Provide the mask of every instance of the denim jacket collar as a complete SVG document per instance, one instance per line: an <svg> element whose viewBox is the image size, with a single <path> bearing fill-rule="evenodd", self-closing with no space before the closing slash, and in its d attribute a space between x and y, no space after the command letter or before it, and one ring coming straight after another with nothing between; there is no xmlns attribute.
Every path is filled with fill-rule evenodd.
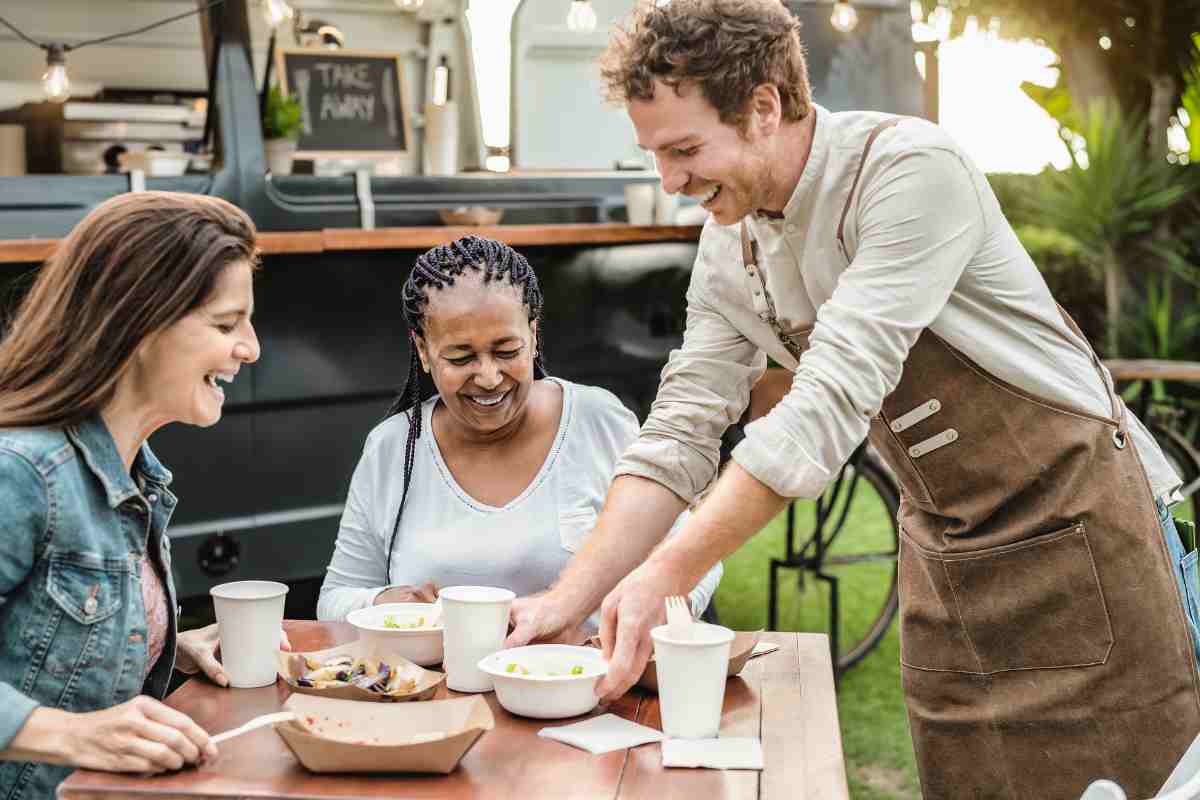
<svg viewBox="0 0 1200 800"><path fill-rule="evenodd" d="M110 507L115 508L129 498L140 494L137 484L126 470L113 438L99 413L95 412L80 423L67 427L66 432L81 453L86 464L104 486ZM134 461L134 470L150 481L166 487L172 482L172 474L157 459L147 444L143 443Z"/></svg>

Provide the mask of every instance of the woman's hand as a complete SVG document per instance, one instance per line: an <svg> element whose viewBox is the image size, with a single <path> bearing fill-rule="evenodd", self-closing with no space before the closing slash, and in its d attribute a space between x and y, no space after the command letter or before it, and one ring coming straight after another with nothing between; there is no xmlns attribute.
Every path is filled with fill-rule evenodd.
<svg viewBox="0 0 1200 800"><path fill-rule="evenodd" d="M419 586L413 586L407 585L390 588L382 592L375 598L373 605L378 605L386 603L401 603L405 602L432 603L436 601L438 593L437 587L431 582L427 582Z"/></svg>
<svg viewBox="0 0 1200 800"><path fill-rule="evenodd" d="M72 713L45 707L35 709L4 753L4 757L53 763L98 770L117 772L157 773L181 768L185 765L215 760L219 754L209 735L187 716L148 696L140 695L115 707L90 713Z"/></svg>
<svg viewBox="0 0 1200 800"><path fill-rule="evenodd" d="M221 686L228 686L228 678L217 656L219 648L219 636L217 623L206 627L178 633L177 645L176 669L186 674L192 674L201 671L214 682ZM280 650L291 651L291 646L286 631L280 631Z"/></svg>
<svg viewBox="0 0 1200 800"><path fill-rule="evenodd" d="M218 624L213 624L206 627L178 633L177 643L176 669L186 674L192 674L201 671L214 682L221 686L228 686L228 679L217 657L219 643Z"/></svg>

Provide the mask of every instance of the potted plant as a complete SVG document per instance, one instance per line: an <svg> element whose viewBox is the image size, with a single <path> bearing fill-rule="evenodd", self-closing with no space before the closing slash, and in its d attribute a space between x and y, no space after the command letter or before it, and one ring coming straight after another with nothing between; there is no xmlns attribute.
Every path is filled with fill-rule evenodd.
<svg viewBox="0 0 1200 800"><path fill-rule="evenodd" d="M266 154L268 166L272 175L288 175L291 171L292 161L301 129L301 105L295 97L286 95L276 86L272 86L269 90L262 120Z"/></svg>

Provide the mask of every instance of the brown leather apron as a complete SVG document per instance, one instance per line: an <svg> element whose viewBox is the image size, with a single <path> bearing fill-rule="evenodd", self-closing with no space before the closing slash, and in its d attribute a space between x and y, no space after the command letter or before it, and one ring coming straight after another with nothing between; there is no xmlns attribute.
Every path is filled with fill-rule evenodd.
<svg viewBox="0 0 1200 800"><path fill-rule="evenodd" d="M1200 689L1186 617L1144 469L1126 429L1125 408L1108 387L1113 414L1107 418L1040 398L995 377L926 328L908 354L899 384L871 422L869 439L901 483L899 577L902 678L924 797L930 800L969 798L1076 800L1091 781L1104 777L1117 781L1133 799L1152 797L1200 729ZM768 300L765 318L796 357L807 347L808 331L783 333ZM852 198L872 142L895 118L871 131L850 193ZM754 247L742 223L743 258L754 264ZM844 254L843 228L850 205L849 197L836 233Z"/></svg>

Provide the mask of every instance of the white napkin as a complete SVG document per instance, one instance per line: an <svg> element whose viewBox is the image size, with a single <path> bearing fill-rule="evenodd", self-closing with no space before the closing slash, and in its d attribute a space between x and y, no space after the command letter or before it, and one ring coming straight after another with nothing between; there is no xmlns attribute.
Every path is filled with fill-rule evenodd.
<svg viewBox="0 0 1200 800"><path fill-rule="evenodd" d="M753 658L773 652L781 648L779 644L768 642L758 642L755 645L749 658Z"/></svg>
<svg viewBox="0 0 1200 800"><path fill-rule="evenodd" d="M544 728L538 731L539 736L552 739L598 754L631 747L651 742L661 741L666 737L659 731L627 720L610 713L570 725Z"/></svg>
<svg viewBox="0 0 1200 800"><path fill-rule="evenodd" d="M745 769L760 770L764 769L761 742L757 737L729 737L705 739L666 739L662 745L662 763L664 767L697 767L721 769Z"/></svg>

